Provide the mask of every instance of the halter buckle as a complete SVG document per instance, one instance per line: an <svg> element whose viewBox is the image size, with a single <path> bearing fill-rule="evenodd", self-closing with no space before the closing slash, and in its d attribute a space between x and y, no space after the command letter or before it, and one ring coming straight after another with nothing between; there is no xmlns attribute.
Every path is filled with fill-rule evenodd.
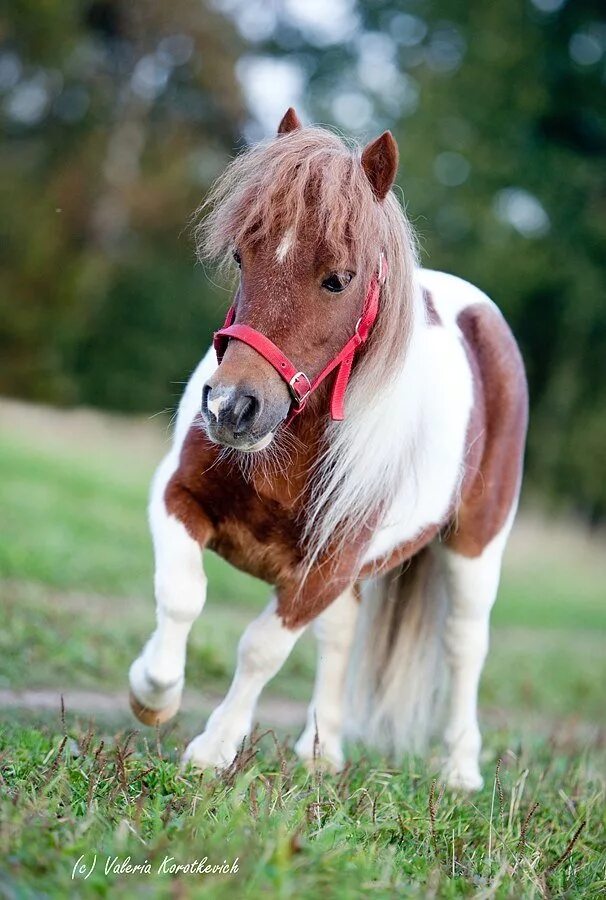
<svg viewBox="0 0 606 900"><path fill-rule="evenodd" d="M300 407L304 404L312 389L310 381L303 371L298 371L290 380L288 383L292 396L296 404ZM303 395L299 394L296 385L299 379L304 379L306 387L305 393Z"/></svg>

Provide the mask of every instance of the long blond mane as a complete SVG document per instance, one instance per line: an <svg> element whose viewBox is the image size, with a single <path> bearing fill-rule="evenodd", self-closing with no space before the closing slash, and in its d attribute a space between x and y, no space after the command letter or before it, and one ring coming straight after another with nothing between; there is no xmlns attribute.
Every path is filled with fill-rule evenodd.
<svg viewBox="0 0 606 900"><path fill-rule="evenodd" d="M411 332L416 257L414 236L408 219L392 191L382 203L377 201L361 164L361 147L321 127L305 127L256 145L238 156L218 179L200 209L196 231L199 258L228 261L232 250L246 239L262 241L278 231L292 233L294 241L311 216L318 237L335 256L347 242L360 262L377 261L382 249L388 262L387 279L382 289L379 315L365 352L355 368L346 399L346 421L328 424L326 449L312 472L311 502L303 528L308 558L313 561L340 533L343 539L364 525L389 503L401 474L404 448L394 448L393 424L378 415L375 400L402 366Z"/></svg>

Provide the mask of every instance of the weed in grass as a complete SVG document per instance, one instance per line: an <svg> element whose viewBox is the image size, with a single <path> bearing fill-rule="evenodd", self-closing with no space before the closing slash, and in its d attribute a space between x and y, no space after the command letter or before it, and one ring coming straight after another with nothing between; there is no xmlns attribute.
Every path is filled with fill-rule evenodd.
<svg viewBox="0 0 606 900"><path fill-rule="evenodd" d="M162 897L178 889L172 881L178 877L183 896L296 896L357 897L369 891L375 896L439 896L588 897L603 883L604 844L600 818L605 786L592 769L572 757L560 756L554 765L548 743L541 743L515 760L496 763L492 784L473 797L451 796L423 763L412 759L400 771L374 755L353 759L337 777L318 770L310 775L295 761L291 747L271 731L257 732L240 749L234 763L222 774L180 770L181 735L174 732L160 732L161 757L134 731L108 735L89 722L81 725L64 712L59 729L5 725L0 741L0 853L3 884L56 897L79 887L72 880L72 870L79 857L90 864L94 852L99 860L85 887L93 892L129 897L143 889L152 896ZM166 858L173 867L206 858L209 864L238 863L234 874L172 875L161 868ZM150 872L129 873L118 865L129 857L131 866L149 863ZM563 782L575 796L574 813L559 795ZM106 860L118 861L107 875L104 869Z"/></svg>

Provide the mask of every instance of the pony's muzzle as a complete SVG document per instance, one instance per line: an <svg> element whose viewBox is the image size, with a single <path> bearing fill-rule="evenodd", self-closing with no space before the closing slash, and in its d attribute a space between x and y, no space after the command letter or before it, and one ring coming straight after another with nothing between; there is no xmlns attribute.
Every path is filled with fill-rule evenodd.
<svg viewBox="0 0 606 900"><path fill-rule="evenodd" d="M214 383L212 379L204 385L201 401L201 411L207 433L213 442L237 449L247 451L263 449L271 441L275 425L271 410L266 410L263 396L250 384L238 386Z"/></svg>
<svg viewBox="0 0 606 900"><path fill-rule="evenodd" d="M236 438L248 435L252 430L261 410L262 401L253 388L248 387L244 390L219 384L213 387L209 382L203 388L201 411L209 426L216 431L222 430L230 437Z"/></svg>

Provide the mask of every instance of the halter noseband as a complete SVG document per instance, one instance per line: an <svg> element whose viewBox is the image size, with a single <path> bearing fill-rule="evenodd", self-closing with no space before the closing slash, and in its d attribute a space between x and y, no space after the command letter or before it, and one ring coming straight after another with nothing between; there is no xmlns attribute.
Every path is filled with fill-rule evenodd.
<svg viewBox="0 0 606 900"><path fill-rule="evenodd" d="M292 398L292 406L287 422L304 409L309 396L326 378L333 371L338 368L331 395L331 416L333 420L343 420L345 416L344 409L344 399L356 351L367 339L378 314L381 287L385 281L387 270L385 255L381 253L377 272L372 277L365 299L362 313L356 325L354 334L340 351L313 380L297 368L285 354L268 338L258 331L246 325L233 322L236 314L235 305L230 306L223 328L214 333L213 344L220 364L230 339L236 339L250 346L270 364L288 385Z"/></svg>

